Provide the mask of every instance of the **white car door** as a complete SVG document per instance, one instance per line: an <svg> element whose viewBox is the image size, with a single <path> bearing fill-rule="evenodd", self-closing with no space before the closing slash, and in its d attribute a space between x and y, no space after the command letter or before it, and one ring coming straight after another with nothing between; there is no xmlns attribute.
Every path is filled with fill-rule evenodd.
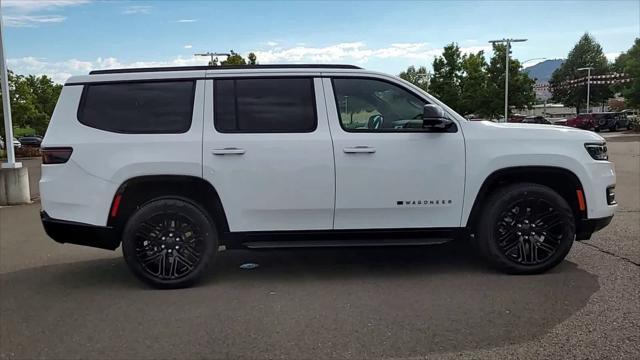
<svg viewBox="0 0 640 360"><path fill-rule="evenodd" d="M229 77L207 80L203 146L203 177L212 183L218 192L228 220L230 230L234 232L290 230L327 230L333 227L334 195L334 174L333 151L328 127L321 78L307 77Z"/></svg>
<svg viewBox="0 0 640 360"><path fill-rule="evenodd" d="M330 127L334 146L336 179L335 229L420 228L459 227L464 191L465 167L465 151L463 135L457 124L448 132L429 132L422 128L422 109L428 100L404 87L401 82L386 78L335 77L323 79Z"/></svg>

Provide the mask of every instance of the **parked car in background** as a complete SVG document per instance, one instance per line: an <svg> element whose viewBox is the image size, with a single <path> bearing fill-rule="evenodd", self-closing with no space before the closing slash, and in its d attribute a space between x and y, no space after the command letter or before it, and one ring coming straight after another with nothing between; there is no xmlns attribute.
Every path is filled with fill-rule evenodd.
<svg viewBox="0 0 640 360"><path fill-rule="evenodd" d="M615 124L612 129L611 127L610 129L611 131L615 131L619 129L625 129L630 130L631 128L631 122L629 118L627 113L623 111L615 114Z"/></svg>
<svg viewBox="0 0 640 360"><path fill-rule="evenodd" d="M13 139L12 137L12 142L14 147L17 148L21 148L22 146L20 142L14 137Z"/></svg>
<svg viewBox="0 0 640 360"><path fill-rule="evenodd" d="M597 131L596 126L596 122L595 117L591 114L578 114L576 117L568 119L566 122L566 125L571 127L588 130Z"/></svg>
<svg viewBox="0 0 640 360"><path fill-rule="evenodd" d="M35 136L29 136L21 137L20 136L19 141L22 146L39 147L41 147L40 146L42 142L42 137L33 135Z"/></svg>
<svg viewBox="0 0 640 360"><path fill-rule="evenodd" d="M528 116L521 121L523 123L542 124L551 124L551 122L544 117L542 116Z"/></svg>
<svg viewBox="0 0 640 360"><path fill-rule="evenodd" d="M550 124L556 125L567 126L567 118L551 118L547 119L552 123Z"/></svg>
<svg viewBox="0 0 640 360"><path fill-rule="evenodd" d="M625 128L630 129L631 125L625 113L619 112L603 112L599 113L580 114L574 118L568 120L566 125L582 129L591 130L598 132L602 130L616 131Z"/></svg>
<svg viewBox="0 0 640 360"><path fill-rule="evenodd" d="M4 141L2 137L0 137L0 149L5 149L5 145Z"/></svg>
<svg viewBox="0 0 640 360"><path fill-rule="evenodd" d="M511 123L522 123L525 118L526 120L526 115L514 114L508 118L508 122Z"/></svg>

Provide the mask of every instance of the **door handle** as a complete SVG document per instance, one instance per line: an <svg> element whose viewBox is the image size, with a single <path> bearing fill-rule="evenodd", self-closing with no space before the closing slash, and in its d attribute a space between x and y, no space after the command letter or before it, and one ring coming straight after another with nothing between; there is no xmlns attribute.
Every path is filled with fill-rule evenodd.
<svg viewBox="0 0 640 360"><path fill-rule="evenodd" d="M357 146L353 147L347 147L343 149L344 153L375 153L376 151L377 150L373 147L367 146Z"/></svg>
<svg viewBox="0 0 640 360"><path fill-rule="evenodd" d="M216 155L241 155L245 153L245 150L240 148L234 147L225 147L227 148L213 149L211 154Z"/></svg>

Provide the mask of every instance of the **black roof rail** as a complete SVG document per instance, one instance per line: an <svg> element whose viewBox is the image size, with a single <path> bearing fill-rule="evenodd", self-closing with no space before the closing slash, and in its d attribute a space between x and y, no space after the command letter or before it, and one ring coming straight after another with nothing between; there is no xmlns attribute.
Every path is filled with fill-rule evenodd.
<svg viewBox="0 0 640 360"><path fill-rule="evenodd" d="M106 74L132 73L151 72L189 71L198 70L216 70L239 69L312 69L316 68L337 69L361 69L363 68L353 65L321 64L283 64L279 65L275 64L269 64L265 65L233 65L211 66L188 66L166 67L140 68L109 69L101 70L96 70L90 71L89 75Z"/></svg>

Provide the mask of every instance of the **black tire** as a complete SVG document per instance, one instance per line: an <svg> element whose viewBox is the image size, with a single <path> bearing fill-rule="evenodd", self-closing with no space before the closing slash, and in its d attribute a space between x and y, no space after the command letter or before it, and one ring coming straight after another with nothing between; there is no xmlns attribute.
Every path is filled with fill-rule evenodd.
<svg viewBox="0 0 640 360"><path fill-rule="evenodd" d="M151 286L158 288L180 288L190 286L202 277L209 265L213 261L218 249L218 235L215 224L203 209L186 199L178 198L161 198L150 201L138 209L129 219L123 232L122 244L125 261L132 272L139 278Z"/></svg>
<svg viewBox="0 0 640 360"><path fill-rule="evenodd" d="M570 250L575 237L575 222L571 208L563 198L549 187L531 183L516 183L495 191L487 201L478 226L478 244L484 258L494 267L509 274L536 274L544 272L558 265L566 256Z"/></svg>

